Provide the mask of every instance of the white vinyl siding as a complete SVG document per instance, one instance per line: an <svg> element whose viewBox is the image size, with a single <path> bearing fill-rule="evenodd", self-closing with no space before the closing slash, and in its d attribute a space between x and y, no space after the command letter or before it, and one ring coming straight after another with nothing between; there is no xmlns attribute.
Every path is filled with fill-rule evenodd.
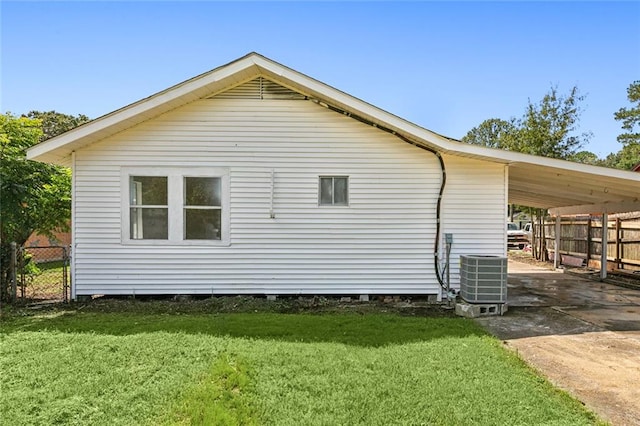
<svg viewBox="0 0 640 426"><path fill-rule="evenodd" d="M433 246L436 218L435 209L441 176L435 155L404 142L394 136L304 100L213 99L199 100L76 152L75 281L77 295L92 294L198 293L203 294L437 294L439 290L433 267ZM229 201L229 238L227 246L154 244L141 241L128 245L123 239L122 180L126 170L151 167L164 171L171 168L228 169ZM489 207L504 202L504 168L482 161L448 158L448 181L443 210L443 230L454 234L454 254L503 254L504 208ZM318 208L318 176L349 176L349 208Z"/></svg>
<svg viewBox="0 0 640 426"><path fill-rule="evenodd" d="M459 255L481 255L506 256L506 229L507 203L505 165L455 156L445 155L444 159L447 170L447 183L442 204L442 247L444 251L444 233L453 233L453 241L450 262L450 276L454 287L459 288Z"/></svg>

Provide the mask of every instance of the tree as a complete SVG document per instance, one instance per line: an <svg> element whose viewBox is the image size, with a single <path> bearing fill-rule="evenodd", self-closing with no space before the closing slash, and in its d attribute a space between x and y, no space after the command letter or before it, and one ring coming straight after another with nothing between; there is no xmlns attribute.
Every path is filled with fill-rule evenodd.
<svg viewBox="0 0 640 426"><path fill-rule="evenodd" d="M462 139L463 142L484 146L492 148L506 149L512 144L511 140L517 129L514 120L508 121L492 118L484 121L479 125L470 130Z"/></svg>
<svg viewBox="0 0 640 426"><path fill-rule="evenodd" d="M571 159L583 145L587 142L591 135L590 133L575 134L578 124L581 111L579 104L585 97L580 95L578 89L574 86L567 97L559 94L556 87L552 87L538 104L534 104L529 100L524 116L519 120L518 133L514 139L515 144L509 148L515 151L552 158Z"/></svg>
<svg viewBox="0 0 640 426"><path fill-rule="evenodd" d="M579 94L577 87L573 87L567 96L560 95L556 87L552 87L539 103L535 104L529 100L525 112L521 118L508 121L493 118L486 120L466 134L461 140L465 142L547 157L564 159L581 158L581 156L575 157L579 150L590 138L590 133L574 134L577 129L581 110L579 104L585 98Z"/></svg>
<svg viewBox="0 0 640 426"><path fill-rule="evenodd" d="M617 138L618 141L624 144L640 143L640 80L634 81L636 82L631 83L627 90L627 94L628 100L632 103L636 103L636 105L629 108L620 108L614 115L616 120L622 121L622 128L627 132L620 134Z"/></svg>
<svg viewBox="0 0 640 426"><path fill-rule="evenodd" d="M609 154L603 162L605 166L625 170L631 170L636 164L640 163L640 143L627 143L619 152Z"/></svg>
<svg viewBox="0 0 640 426"><path fill-rule="evenodd" d="M26 150L40 141L44 134L42 129L43 121L26 117L16 117L8 113L0 115L0 290L0 296L6 300L8 296L9 277L10 243L15 242L21 246L35 230L48 236L56 229L65 229L69 224L71 204L71 174L68 169L52 165L26 160ZM49 130L53 136L57 130Z"/></svg>
<svg viewBox="0 0 640 426"><path fill-rule="evenodd" d="M593 165L600 166L605 164L604 160L600 159L596 154L589 151L580 151L571 155L568 160L579 163Z"/></svg>
<svg viewBox="0 0 640 426"><path fill-rule="evenodd" d="M26 114L27 119L28 118L41 120L43 133L40 139L42 141L49 139L63 133L89 121L89 117L81 114L76 116L64 114L53 111L42 112L33 110Z"/></svg>

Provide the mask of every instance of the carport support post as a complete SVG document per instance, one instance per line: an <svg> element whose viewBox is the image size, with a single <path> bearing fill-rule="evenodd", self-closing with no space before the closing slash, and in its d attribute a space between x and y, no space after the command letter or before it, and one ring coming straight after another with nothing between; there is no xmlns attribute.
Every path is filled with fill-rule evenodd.
<svg viewBox="0 0 640 426"><path fill-rule="evenodd" d="M600 279L603 280L607 278L607 263L608 241L608 217L607 213L602 213L602 222L601 245L601 262Z"/></svg>
<svg viewBox="0 0 640 426"><path fill-rule="evenodd" d="M555 231L554 254L554 268L558 268L560 265L560 245L561 223L561 216L556 214L555 221Z"/></svg>

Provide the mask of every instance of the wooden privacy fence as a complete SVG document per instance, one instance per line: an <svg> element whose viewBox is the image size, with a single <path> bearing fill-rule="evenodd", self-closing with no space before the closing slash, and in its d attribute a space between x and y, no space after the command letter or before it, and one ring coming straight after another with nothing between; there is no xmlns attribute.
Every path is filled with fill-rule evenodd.
<svg viewBox="0 0 640 426"><path fill-rule="evenodd" d="M609 216L606 227L603 227L601 216L585 216L563 217L561 221L559 251L562 263L577 265L581 259L586 266L599 268L601 260L603 228L606 229L607 235L606 251L607 255L607 270L626 270L633 271L640 270L640 212ZM555 248L555 219L543 223L543 230L537 225L535 231L538 238L542 237L549 259L552 259Z"/></svg>

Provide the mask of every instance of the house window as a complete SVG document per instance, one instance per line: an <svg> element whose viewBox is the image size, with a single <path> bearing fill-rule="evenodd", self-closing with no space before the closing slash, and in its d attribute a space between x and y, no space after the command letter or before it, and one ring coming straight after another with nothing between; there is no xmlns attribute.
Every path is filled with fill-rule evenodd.
<svg viewBox="0 0 640 426"><path fill-rule="evenodd" d="M184 177L184 240L221 240L221 214L222 206L221 179L217 177Z"/></svg>
<svg viewBox="0 0 640 426"><path fill-rule="evenodd" d="M177 245L218 245L225 246L230 244L229 181L229 169L216 167L161 167L126 167L121 169L122 189L122 242L126 244Z"/></svg>
<svg viewBox="0 0 640 426"><path fill-rule="evenodd" d="M348 206L348 176L321 176L319 182L319 206Z"/></svg>
<svg viewBox="0 0 640 426"><path fill-rule="evenodd" d="M145 239L166 240L168 237L168 205L167 176L130 176L130 239Z"/></svg>

